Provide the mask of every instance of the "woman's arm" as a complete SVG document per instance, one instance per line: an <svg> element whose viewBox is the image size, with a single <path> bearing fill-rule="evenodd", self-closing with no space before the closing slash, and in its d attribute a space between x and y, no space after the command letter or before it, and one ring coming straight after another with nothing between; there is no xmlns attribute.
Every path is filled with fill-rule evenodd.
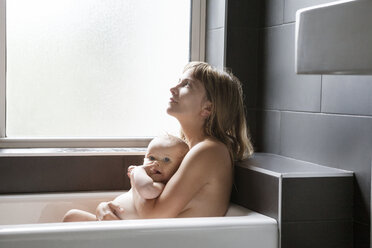
<svg viewBox="0 0 372 248"><path fill-rule="evenodd" d="M228 152L225 146L221 144L216 144L216 142L202 142L191 149L182 162L178 170L168 182L165 186L164 190L158 198L150 200L142 200L137 190L133 190L133 199L138 213L141 218L161 218L176 217L183 211L187 205L197 194L205 186L209 184L211 180L214 180L219 172L213 171L222 167L223 166L231 166Z"/></svg>
<svg viewBox="0 0 372 248"><path fill-rule="evenodd" d="M164 188L164 184L159 182L154 182L152 178L147 174L145 169L144 166L137 166L131 170L130 174L132 186L132 190L136 190L141 197L145 199L153 199L159 196L161 192L162 192Z"/></svg>

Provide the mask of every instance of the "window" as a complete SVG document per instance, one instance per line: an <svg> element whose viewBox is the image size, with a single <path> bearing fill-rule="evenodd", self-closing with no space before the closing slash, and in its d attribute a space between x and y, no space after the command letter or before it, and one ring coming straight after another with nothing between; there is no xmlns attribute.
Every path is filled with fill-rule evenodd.
<svg viewBox="0 0 372 248"><path fill-rule="evenodd" d="M1 146L8 147L10 143L26 143L31 140L53 140L58 143L58 140L76 140L85 138L89 144L92 140L113 139L134 140L154 136L164 131L178 132L178 123L164 112L170 95L169 88L176 83L183 67L190 60L203 60L203 11L204 1L176 0L78 0L0 0L1 21L0 34L0 61L1 107L0 112Z"/></svg>

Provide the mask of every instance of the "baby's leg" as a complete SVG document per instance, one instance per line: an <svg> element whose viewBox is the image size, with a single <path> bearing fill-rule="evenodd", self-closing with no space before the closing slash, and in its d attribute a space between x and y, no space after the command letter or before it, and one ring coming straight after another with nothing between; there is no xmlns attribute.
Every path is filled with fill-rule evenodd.
<svg viewBox="0 0 372 248"><path fill-rule="evenodd" d="M68 211L63 218L63 222L71 222L88 221L96 221L96 215L93 214L82 210L74 209L72 209Z"/></svg>

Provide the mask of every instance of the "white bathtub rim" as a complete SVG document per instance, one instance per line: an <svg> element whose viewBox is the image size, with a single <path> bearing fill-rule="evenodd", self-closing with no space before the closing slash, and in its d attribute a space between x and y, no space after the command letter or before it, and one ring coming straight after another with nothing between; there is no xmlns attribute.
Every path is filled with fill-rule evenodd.
<svg viewBox="0 0 372 248"><path fill-rule="evenodd" d="M155 224L157 228L166 228L170 226L177 228L183 228L185 224L187 227L196 226L200 226L209 227L215 225L225 226L258 225L269 225L273 224L277 226L276 220L267 216L258 213L231 202L226 216L222 217L176 218L154 219L147 219L129 220L115 221L93 222L63 223L55 221L44 223L33 223L17 224L19 223L0 224L0 234L7 230L20 231L24 230L29 232L32 231L49 229L54 230L60 229L91 228L95 229L115 227L120 229L145 228L153 228ZM74 200L105 199L113 199L118 195L127 191L101 191L99 192L83 192L61 193L28 194L10 195L4 195L0 196L0 205L3 203L21 204L23 202L56 202Z"/></svg>
<svg viewBox="0 0 372 248"><path fill-rule="evenodd" d="M251 213L253 214L245 216L223 217L212 217L190 218L145 219L113 221L91 222L59 223L18 224L14 225L0 225L0 237L4 235L13 235L39 233L79 232L92 231L123 230L140 230L144 231L149 230L154 231L154 226L157 231L165 230L184 229L202 229L206 228L211 229L221 229L250 228L254 229L261 228L271 228L275 230L277 229L277 221L271 218L254 212Z"/></svg>
<svg viewBox="0 0 372 248"><path fill-rule="evenodd" d="M217 217L174 218L158 219L146 219L111 221L66 223L58 222L19 224L5 223L0 226L0 247L22 247L39 248L62 247L74 247L95 248L105 247L122 248L124 243L131 247L144 247L151 246L157 248L172 247L189 248L191 241L193 247L237 248L242 247L249 243L250 247L259 248L263 247L278 248L278 225L275 219L266 216L232 203L228 212L229 216ZM26 206L15 209L11 206L22 206L22 201L27 202L39 209L41 204L47 203L48 209L55 211L54 205L59 206L62 201L77 203L81 201L85 203L93 201L112 199L124 191L115 191L113 192L97 192L61 193L10 195L0 196L0 205L2 204L15 214Z"/></svg>
<svg viewBox="0 0 372 248"><path fill-rule="evenodd" d="M22 202L26 200L28 202L33 202L43 200L45 199L50 200L76 199L78 199L104 198L110 197L114 198L120 194L127 192L127 190L119 190L117 191L90 191L84 192L86 191L76 192L63 192L41 193L30 193L16 194L4 195L0 195L0 204L3 202Z"/></svg>

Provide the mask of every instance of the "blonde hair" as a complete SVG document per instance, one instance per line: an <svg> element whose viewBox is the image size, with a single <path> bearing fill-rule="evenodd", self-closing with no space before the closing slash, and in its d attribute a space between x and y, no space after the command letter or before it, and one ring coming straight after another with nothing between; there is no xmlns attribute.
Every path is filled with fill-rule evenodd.
<svg viewBox="0 0 372 248"><path fill-rule="evenodd" d="M238 78L231 73L226 71L221 71L204 62L190 62L184 67L184 72L191 69L193 77L201 82L205 87L207 99L212 103L211 114L206 120L204 125L205 133L209 136L213 137L225 144L229 151L232 161L241 160L250 156L253 154L253 147L250 138L249 131L246 124L245 111L243 100L243 93L241 84Z"/></svg>

